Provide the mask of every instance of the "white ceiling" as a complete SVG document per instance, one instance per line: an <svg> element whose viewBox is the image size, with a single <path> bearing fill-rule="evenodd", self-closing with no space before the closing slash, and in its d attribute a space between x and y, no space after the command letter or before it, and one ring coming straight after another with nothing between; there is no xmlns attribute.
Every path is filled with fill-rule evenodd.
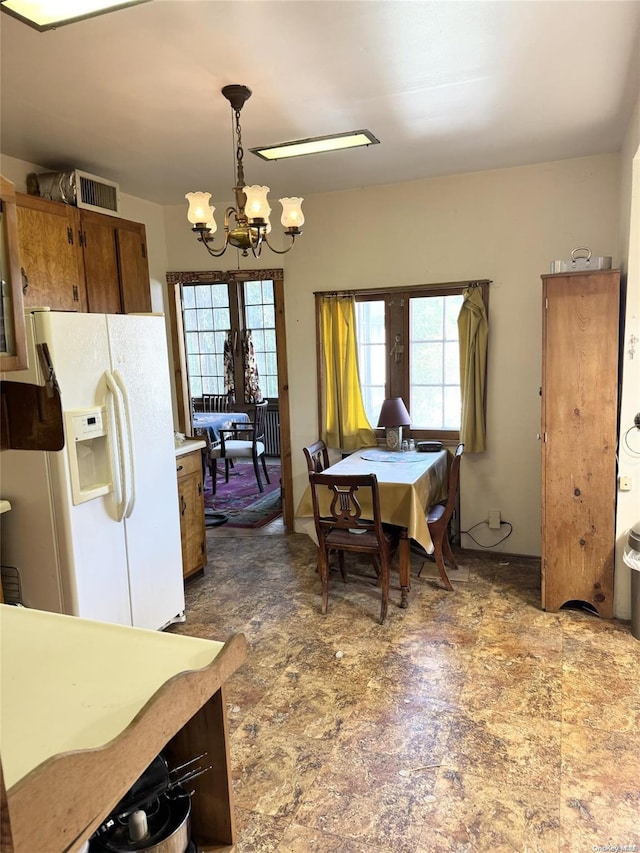
<svg viewBox="0 0 640 853"><path fill-rule="evenodd" d="M633 0L504 2L417 0L155 0L42 34L5 14L1 14L0 151L55 171L76 167L118 182L123 192L163 204L182 204L186 190L209 190L215 200L229 199L235 181L231 109L219 90L227 83L242 83L254 90L241 115L247 183L268 184L276 198L618 151L639 86L640 3ZM371 130L381 145L266 164L248 151L249 147L364 128Z"/></svg>

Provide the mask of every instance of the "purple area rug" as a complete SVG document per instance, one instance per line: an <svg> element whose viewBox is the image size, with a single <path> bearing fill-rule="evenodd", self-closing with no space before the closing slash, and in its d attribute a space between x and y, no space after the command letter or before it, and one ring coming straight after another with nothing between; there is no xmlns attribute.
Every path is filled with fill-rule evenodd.
<svg viewBox="0 0 640 853"><path fill-rule="evenodd" d="M252 528L261 527L279 516L282 512L281 491L281 470L279 461L267 461L267 467L271 484L266 483L261 466L261 477L265 492L259 491L252 463L237 462L230 472L229 483L224 483L224 463L218 463L217 489L215 495L212 494L211 478L208 472L205 478L205 492L204 496L205 510L212 510L218 513L224 513L229 519L225 526L231 527Z"/></svg>

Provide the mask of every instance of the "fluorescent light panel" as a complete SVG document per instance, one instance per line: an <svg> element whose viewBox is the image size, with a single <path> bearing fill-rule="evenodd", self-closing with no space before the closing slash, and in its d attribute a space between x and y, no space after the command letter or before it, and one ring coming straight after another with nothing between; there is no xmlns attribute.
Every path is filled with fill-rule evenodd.
<svg viewBox="0 0 640 853"><path fill-rule="evenodd" d="M2 10L6 12L41 31L43 31L115 10L150 1L148 0L130 0L126 2L119 0L76 0L0 0Z"/></svg>
<svg viewBox="0 0 640 853"><path fill-rule="evenodd" d="M266 146L250 149L250 151L265 160L276 160L285 158L301 156L376 144L380 143L369 130L359 130L343 133L292 141L271 146Z"/></svg>

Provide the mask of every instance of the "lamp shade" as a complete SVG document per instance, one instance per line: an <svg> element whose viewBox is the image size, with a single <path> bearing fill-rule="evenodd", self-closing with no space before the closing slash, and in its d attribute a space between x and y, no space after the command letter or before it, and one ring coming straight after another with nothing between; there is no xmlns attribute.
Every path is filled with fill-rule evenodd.
<svg viewBox="0 0 640 853"><path fill-rule="evenodd" d="M304 223L304 217L301 206L303 198L292 197L278 199L282 205L283 209L281 218L281 222L284 227L288 229L292 229L301 228Z"/></svg>
<svg viewBox="0 0 640 853"><path fill-rule="evenodd" d="M245 212L249 220L261 219L268 220L271 212L267 197L269 190L268 186L251 185L243 188L246 197Z"/></svg>
<svg viewBox="0 0 640 853"><path fill-rule="evenodd" d="M378 427L396 427L406 425L410 425L411 419L409 414L401 397L397 397L384 400L381 409L378 422Z"/></svg>
<svg viewBox="0 0 640 853"><path fill-rule="evenodd" d="M216 208L212 205L209 206L210 213L209 217L205 223L211 235L217 230L217 224L214 217L215 209Z"/></svg>
<svg viewBox="0 0 640 853"><path fill-rule="evenodd" d="M198 224L205 223L211 218L211 212L209 202L212 194L203 192L189 192L185 196L189 203L187 215L188 221L194 226Z"/></svg>

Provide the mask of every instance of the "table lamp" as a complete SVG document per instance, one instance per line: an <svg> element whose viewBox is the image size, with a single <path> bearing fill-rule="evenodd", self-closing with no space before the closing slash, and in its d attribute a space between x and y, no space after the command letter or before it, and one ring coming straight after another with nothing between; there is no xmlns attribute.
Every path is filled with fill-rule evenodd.
<svg viewBox="0 0 640 853"><path fill-rule="evenodd" d="M396 397L384 400L381 409L378 422L378 427L385 427L385 435L387 447L392 450L396 450L400 449L402 440L402 427L405 425L410 425L411 420L409 414L401 397Z"/></svg>

